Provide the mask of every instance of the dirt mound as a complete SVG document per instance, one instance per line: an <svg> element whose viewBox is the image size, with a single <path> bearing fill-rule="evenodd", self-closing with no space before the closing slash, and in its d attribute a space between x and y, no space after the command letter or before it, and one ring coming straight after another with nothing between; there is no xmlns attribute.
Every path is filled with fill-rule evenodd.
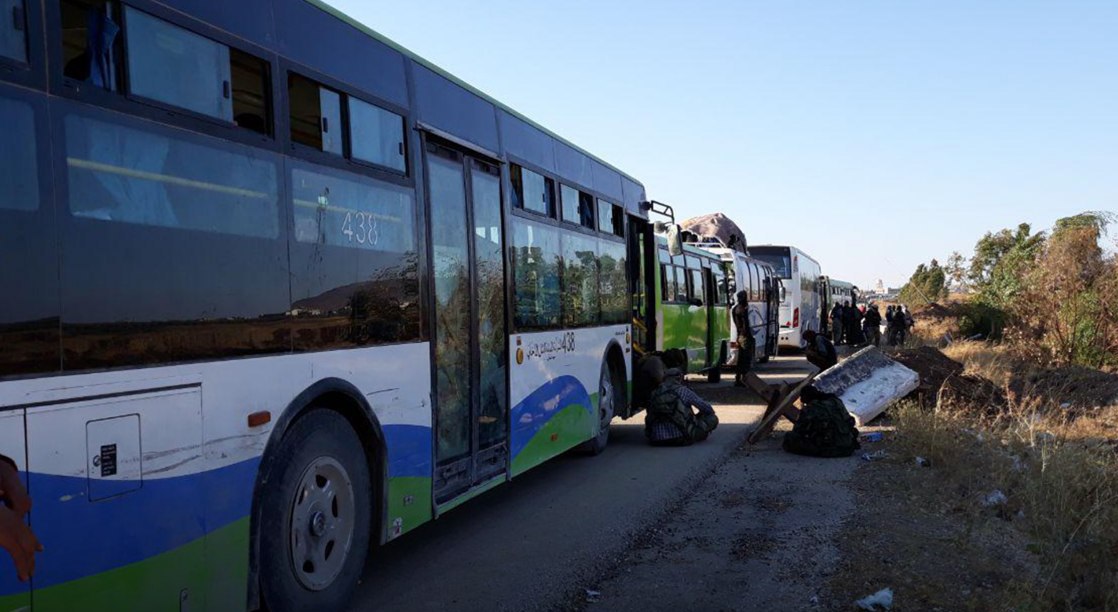
<svg viewBox="0 0 1118 612"><path fill-rule="evenodd" d="M938 393L938 407L942 410L954 411L977 416L994 417L1005 412L1008 406L1006 395L1002 389L987 379L978 376L964 375L957 375L946 379Z"/></svg>
<svg viewBox="0 0 1118 612"><path fill-rule="evenodd" d="M934 399L946 380L952 377L960 375L964 369L963 365L949 358L936 348L926 346L910 350L906 350L890 355L894 360L917 372L920 377L920 386L916 391Z"/></svg>
<svg viewBox="0 0 1118 612"><path fill-rule="evenodd" d="M1014 400L1020 402L1035 398L1047 403L1049 407L1085 411L1118 404L1118 376L1097 370L1079 366L1068 366L1057 368L1045 368L1017 375L1010 380L1009 391Z"/></svg>
<svg viewBox="0 0 1118 612"><path fill-rule="evenodd" d="M938 303L933 302L927 304L914 307L911 310L913 317L928 318L942 318L957 317L962 314L954 304L943 305Z"/></svg>

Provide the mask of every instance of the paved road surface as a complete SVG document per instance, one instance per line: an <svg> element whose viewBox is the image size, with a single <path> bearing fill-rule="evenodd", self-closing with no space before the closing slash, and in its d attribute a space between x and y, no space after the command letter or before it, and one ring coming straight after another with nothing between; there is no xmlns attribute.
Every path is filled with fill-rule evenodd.
<svg viewBox="0 0 1118 612"><path fill-rule="evenodd" d="M583 586L600 584L631 551L632 540L654 524L665 509L679 505L688 491L693 490L731 457L763 410L757 397L746 390L734 390L724 381L715 391L703 383L693 385L701 395L707 389L712 397L733 398L737 405L715 404L722 424L709 441L684 449L649 448L643 436L643 418L614 421L609 448L599 457L567 455L539 467L377 551L368 564L352 610L516 610L576 607ZM772 382L801 378L810 368L801 357L790 357L759 367L759 374Z"/></svg>

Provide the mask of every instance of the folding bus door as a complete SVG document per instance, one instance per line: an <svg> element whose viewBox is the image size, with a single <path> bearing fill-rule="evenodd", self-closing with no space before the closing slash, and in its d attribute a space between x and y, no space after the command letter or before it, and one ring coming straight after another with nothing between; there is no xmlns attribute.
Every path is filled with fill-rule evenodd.
<svg viewBox="0 0 1118 612"><path fill-rule="evenodd" d="M444 504L480 485L505 475L508 464L508 361L505 299L504 237L501 204L501 182L499 166L448 147L428 142L426 149L433 283L436 455L434 488L435 504Z"/></svg>

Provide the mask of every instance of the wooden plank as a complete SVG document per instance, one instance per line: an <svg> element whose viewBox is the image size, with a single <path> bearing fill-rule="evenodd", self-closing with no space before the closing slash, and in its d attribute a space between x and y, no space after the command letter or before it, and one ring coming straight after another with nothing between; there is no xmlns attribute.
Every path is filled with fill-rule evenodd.
<svg viewBox="0 0 1118 612"><path fill-rule="evenodd" d="M818 373L817 372L810 375L785 394L783 388L780 393L775 395L770 409L766 409L766 413L758 425L750 434L747 440L750 445L757 443L771 432L778 418L783 415L794 421L793 415L799 414L792 405L801 394L804 388L812 382Z"/></svg>
<svg viewBox="0 0 1118 612"><path fill-rule="evenodd" d="M776 386L766 383L762 380L753 372L748 372L744 377L745 384L761 397L767 401L771 400L773 393L777 390Z"/></svg>

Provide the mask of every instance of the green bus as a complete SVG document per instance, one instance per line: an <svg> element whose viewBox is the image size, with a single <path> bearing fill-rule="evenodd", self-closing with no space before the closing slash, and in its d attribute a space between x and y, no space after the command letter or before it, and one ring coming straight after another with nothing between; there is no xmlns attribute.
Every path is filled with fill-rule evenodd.
<svg viewBox="0 0 1118 612"><path fill-rule="evenodd" d="M656 345L659 350L682 349L687 355L689 372L706 374L711 382L719 381L721 366L726 362L729 343L731 339L730 304L732 277L728 276L727 264L717 255L696 246L684 245L680 256L671 256L666 239L658 238L659 261L653 294L659 301L657 308Z"/></svg>

